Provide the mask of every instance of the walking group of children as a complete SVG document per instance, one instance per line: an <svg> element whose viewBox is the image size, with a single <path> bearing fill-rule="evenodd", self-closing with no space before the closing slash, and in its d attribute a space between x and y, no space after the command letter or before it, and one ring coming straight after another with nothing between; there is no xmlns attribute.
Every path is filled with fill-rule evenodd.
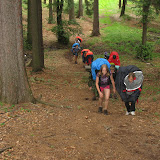
<svg viewBox="0 0 160 160"><path fill-rule="evenodd" d="M91 72L90 70L91 76L91 81L89 81L89 85L90 89L94 90L94 95L93 100L95 100L97 95L99 98L98 106L99 105L98 111L99 113L103 113L108 116L108 106L109 100L112 96L111 91L111 86L113 91L113 96L116 100L117 97L116 92L117 91L120 96L126 107L126 115L135 115L135 104L139 97L141 92L143 80L143 74L141 70L137 67L133 65L132 65L121 67L120 64L119 54L118 53L114 51L110 53L110 56L106 51L104 54L104 58L99 58L93 61L93 52L92 52L88 49L83 49L81 52L82 60L85 65L90 66L91 66ZM78 53L80 50L80 44L83 40L78 36L73 46L72 47L72 51L74 56L75 64L77 64ZM103 98L104 100L104 106L102 105L103 103Z"/></svg>

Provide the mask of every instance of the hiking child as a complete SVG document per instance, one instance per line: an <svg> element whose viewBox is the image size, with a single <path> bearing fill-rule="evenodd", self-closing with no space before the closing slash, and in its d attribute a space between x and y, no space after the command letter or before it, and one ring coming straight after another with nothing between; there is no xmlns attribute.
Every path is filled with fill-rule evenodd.
<svg viewBox="0 0 160 160"><path fill-rule="evenodd" d="M87 49L84 49L81 51L82 61L85 65L86 59L86 54L91 50Z"/></svg>
<svg viewBox="0 0 160 160"><path fill-rule="evenodd" d="M112 51L109 57L108 62L110 63L114 63L116 68L118 69L120 67L120 63L119 54L117 52L113 51Z"/></svg>
<svg viewBox="0 0 160 160"><path fill-rule="evenodd" d="M78 35L75 39L75 43L79 43L79 44L83 41L81 37L79 36Z"/></svg>
<svg viewBox="0 0 160 160"><path fill-rule="evenodd" d="M111 64L110 71L113 76L114 82L115 82L117 70L117 68L116 68L114 63L109 63ZM113 87L111 83L111 79L110 82L111 86L110 84L111 89L110 98L112 98L112 97L116 99L117 99L117 94L115 93L112 94L112 89Z"/></svg>
<svg viewBox="0 0 160 160"><path fill-rule="evenodd" d="M81 51L82 59L82 60L84 64L89 66L89 64L90 66L93 61L94 57L93 56L93 52L92 52L88 49L84 49Z"/></svg>
<svg viewBox="0 0 160 160"><path fill-rule="evenodd" d="M91 73L89 77L90 77L89 80L88 85L93 92L93 96L92 100L96 100L96 97L100 96L98 94L98 92L95 85L96 77L97 74L100 70L102 65L105 64L108 66L109 69L111 65L110 64L105 58L98 58L92 62L91 65L91 70L90 74Z"/></svg>
<svg viewBox="0 0 160 160"><path fill-rule="evenodd" d="M108 60L109 59L109 55L108 52L105 52L104 54L104 58Z"/></svg>
<svg viewBox="0 0 160 160"><path fill-rule="evenodd" d="M89 90L92 90L93 94L92 100L94 100L92 101L96 100L96 99L99 95L97 89L96 90L95 80L93 80L92 74L90 70L89 75L89 81L88 82ZM98 73L100 71L97 70L94 72Z"/></svg>
<svg viewBox="0 0 160 160"><path fill-rule="evenodd" d="M130 115L135 115L135 106L136 100L137 99L139 98L137 96L135 100L134 98L133 100L132 97L133 95L134 97L134 92L136 91L136 87L138 90L139 94L141 90L141 88L138 89L137 86L138 87L137 85L139 85L140 88L141 85L143 81L143 75L141 71L134 71L136 72L131 72L126 76L124 80L124 84L126 85L126 92L128 99L125 103L126 109L127 109L126 114L127 115L132 114Z"/></svg>
<svg viewBox="0 0 160 160"><path fill-rule="evenodd" d="M110 94L110 90L109 77L111 80L111 82L113 86L113 90L114 94L116 90L115 87L115 83L113 77L113 76L110 72L106 64L104 64L103 66L102 64L100 71L97 73L96 78L96 87L99 94L99 107L98 112L102 113L102 110L106 116L107 114L108 116L108 110L107 112L109 99ZM104 111L102 106L103 98L105 99L104 109Z"/></svg>
<svg viewBox="0 0 160 160"><path fill-rule="evenodd" d="M80 50L79 44L78 43L74 43L76 44L73 44L72 49L73 57L74 55L75 64L77 64L78 54Z"/></svg>
<svg viewBox="0 0 160 160"><path fill-rule="evenodd" d="M116 77L116 81L115 82L117 91L120 95L123 102L124 101L126 109L127 109L126 114L127 115L132 114L130 115L135 115L135 106L136 100L138 103L138 99L140 95L142 87L143 79L144 79L142 71L137 67L133 65L129 65L131 66L121 67L120 67L117 73Z"/></svg>
<svg viewBox="0 0 160 160"><path fill-rule="evenodd" d="M92 62L91 65L91 71L93 79L94 80L96 80L96 70L100 71L98 70L100 70L102 65L105 64L109 67L107 68L110 69L110 65L111 66L109 62L107 62L109 61L103 58L98 58Z"/></svg>

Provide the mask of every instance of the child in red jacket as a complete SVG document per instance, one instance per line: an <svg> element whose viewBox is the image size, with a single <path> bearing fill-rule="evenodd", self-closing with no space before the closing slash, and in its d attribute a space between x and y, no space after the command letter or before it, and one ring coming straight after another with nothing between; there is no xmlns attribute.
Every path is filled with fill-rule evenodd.
<svg viewBox="0 0 160 160"><path fill-rule="evenodd" d="M120 63L119 54L116 52L115 51L111 52L111 53L108 60L110 64L111 63L114 63L116 68L118 69L120 67Z"/></svg>

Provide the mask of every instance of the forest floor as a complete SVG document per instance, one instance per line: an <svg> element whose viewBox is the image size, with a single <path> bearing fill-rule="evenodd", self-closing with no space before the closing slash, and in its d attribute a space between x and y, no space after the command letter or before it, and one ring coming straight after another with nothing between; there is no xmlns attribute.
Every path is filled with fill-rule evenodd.
<svg viewBox="0 0 160 160"><path fill-rule="evenodd" d="M0 159L5 160L160 160L160 98L159 94L153 96L152 93L142 92L141 97L137 105L136 116L125 116L125 108L124 103L119 99L114 99L110 98L108 110L110 115L98 114L98 101L92 101L92 91L89 90L87 83L89 73L84 69L81 61L81 57L79 57L77 66L74 62L69 49L58 49L56 46L56 37L47 29L53 26L46 23L47 12L43 12L43 18L44 26L43 26L45 53L45 68L43 72L36 73L32 73L30 67L27 67L28 76L32 91L35 98L39 98L49 104L34 104L30 103L15 105L5 105L1 103L0 116ZM133 60L128 60L129 55L121 55L125 59L121 59L122 65L134 64L139 66L143 66L143 70L145 77L144 82L144 86L154 87L158 83L159 73L155 73L158 69L149 64ZM92 29L92 23L87 21L83 29L84 33L82 37L85 43L86 36L90 34ZM159 63L155 59L154 64ZM72 37L71 42L75 41ZM79 20L83 24L83 20Z"/></svg>

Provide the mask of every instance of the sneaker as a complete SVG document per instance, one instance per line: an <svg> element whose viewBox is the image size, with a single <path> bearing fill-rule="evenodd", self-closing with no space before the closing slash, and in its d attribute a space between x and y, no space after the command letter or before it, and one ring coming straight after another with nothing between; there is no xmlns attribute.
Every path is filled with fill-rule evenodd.
<svg viewBox="0 0 160 160"><path fill-rule="evenodd" d="M108 115L108 111L106 110L104 110L104 114L107 115Z"/></svg>
<svg viewBox="0 0 160 160"><path fill-rule="evenodd" d="M101 113L102 113L102 107L99 107L98 112Z"/></svg>
<svg viewBox="0 0 160 160"><path fill-rule="evenodd" d="M132 111L131 114L132 115L134 116L135 115L135 111Z"/></svg>
<svg viewBox="0 0 160 160"><path fill-rule="evenodd" d="M129 115L131 113L129 112L127 110L125 115Z"/></svg>

